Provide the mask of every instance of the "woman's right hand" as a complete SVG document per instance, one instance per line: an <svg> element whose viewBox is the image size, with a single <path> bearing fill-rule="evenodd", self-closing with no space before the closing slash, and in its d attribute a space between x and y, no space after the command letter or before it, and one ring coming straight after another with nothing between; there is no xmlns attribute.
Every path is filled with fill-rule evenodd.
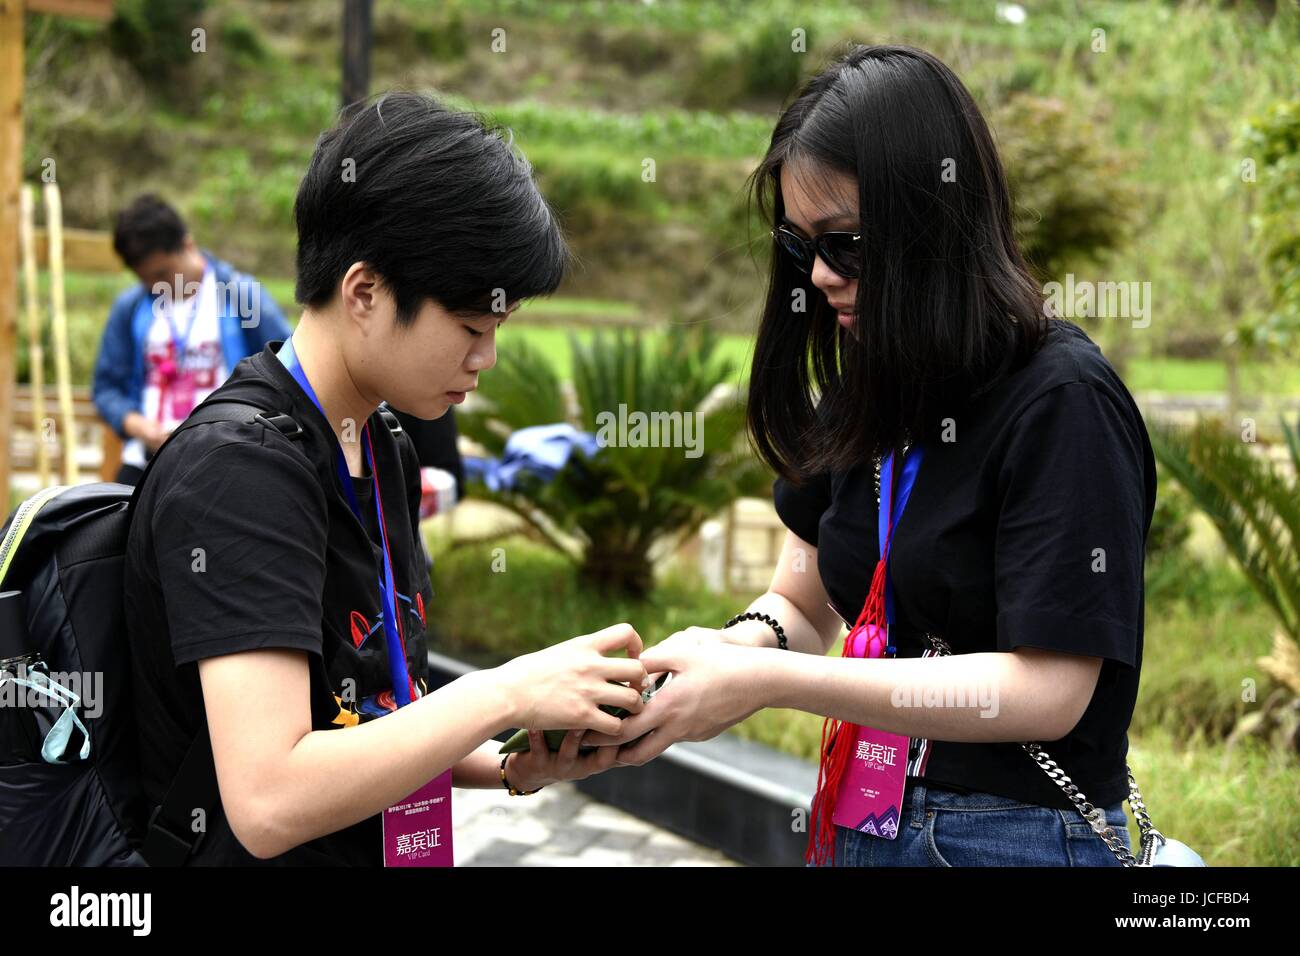
<svg viewBox="0 0 1300 956"><path fill-rule="evenodd" d="M643 648L641 638L628 623L608 627L514 659L497 668L504 684L515 726L533 730L563 730L584 728L606 734L618 734L621 719L599 709L601 704L624 708L632 714L642 711L641 691L647 676L638 658ZM628 658L607 657L607 653L621 649L627 652Z"/></svg>

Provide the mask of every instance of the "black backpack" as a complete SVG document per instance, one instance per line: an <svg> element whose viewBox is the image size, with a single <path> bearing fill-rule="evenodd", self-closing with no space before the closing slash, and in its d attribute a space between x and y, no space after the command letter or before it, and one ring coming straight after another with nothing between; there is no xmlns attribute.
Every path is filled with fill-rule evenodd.
<svg viewBox="0 0 1300 956"><path fill-rule="evenodd" d="M145 479L169 441L152 457L134 490L117 482L47 488L18 505L0 532L0 590L23 592L30 650L40 653L50 672L102 675L98 717L79 713L92 746L87 759L52 764L39 759L0 766L0 865L51 866L180 866L203 838L189 825L193 808L203 808L210 819L219 796L207 725L203 723L161 805L148 807L138 781L139 758L131 697L131 649L124 618L123 573L129 523ZM174 433L212 421L261 421L296 441L304 432L290 415L270 412L252 403L214 397L199 405ZM393 412L381 405L381 415L398 438L402 428Z"/></svg>

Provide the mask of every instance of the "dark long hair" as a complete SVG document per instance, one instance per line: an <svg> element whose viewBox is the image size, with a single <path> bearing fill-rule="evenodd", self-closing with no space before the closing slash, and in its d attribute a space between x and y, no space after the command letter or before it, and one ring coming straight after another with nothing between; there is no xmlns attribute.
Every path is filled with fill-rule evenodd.
<svg viewBox="0 0 1300 956"><path fill-rule="evenodd" d="M750 195L776 227L785 215L779 175L786 164L804 180L838 172L857 178L863 260L852 333L841 328L820 290L775 248L749 385L748 425L759 455L781 475L797 482L815 473L859 466L888 450L935 437L944 420L1026 360L1039 347L1046 329L1042 295L1014 239L1008 184L991 135L971 95L952 71L928 52L904 46L857 46L808 81L778 120L765 158L749 180ZM801 288L806 311L793 311Z"/></svg>

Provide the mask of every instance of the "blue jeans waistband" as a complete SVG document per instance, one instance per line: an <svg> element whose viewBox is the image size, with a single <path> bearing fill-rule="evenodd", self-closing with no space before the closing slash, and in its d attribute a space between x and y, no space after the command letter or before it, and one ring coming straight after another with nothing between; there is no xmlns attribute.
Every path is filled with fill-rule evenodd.
<svg viewBox="0 0 1300 956"><path fill-rule="evenodd" d="M999 810L1032 809L1054 809L1066 823L1081 823L1082 819L1075 810L1045 808L1038 804L1022 800L984 792L961 793L909 779L904 794L900 823L907 822L918 828L924 826L927 810L942 809L973 812ZM1122 801L1102 807L1113 824L1122 824L1123 818Z"/></svg>

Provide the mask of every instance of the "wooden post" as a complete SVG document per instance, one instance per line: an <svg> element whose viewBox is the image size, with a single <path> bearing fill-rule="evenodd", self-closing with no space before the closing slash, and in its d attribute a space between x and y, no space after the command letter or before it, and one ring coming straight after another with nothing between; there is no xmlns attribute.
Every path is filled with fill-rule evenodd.
<svg viewBox="0 0 1300 956"><path fill-rule="evenodd" d="M19 201L23 126L22 121L22 95L24 79L24 51L23 6L21 0L0 0L0 496L0 513L7 515L10 508L10 462L11 424L13 418L17 336L17 280Z"/></svg>
<svg viewBox="0 0 1300 956"><path fill-rule="evenodd" d="M372 0L344 0L342 30L342 61L341 106L343 110L367 97L370 83L370 61L372 41Z"/></svg>
<svg viewBox="0 0 1300 956"><path fill-rule="evenodd" d="M11 429L13 418L17 336L17 274L19 243L18 238L23 128L24 48L24 0L0 0L0 497L0 516L9 512ZM35 12L108 21L113 16L113 0L27 0L26 9Z"/></svg>
<svg viewBox="0 0 1300 956"><path fill-rule="evenodd" d="M77 442L76 425L72 396L64 278L61 196L57 182L44 185L47 230L49 238L49 268L51 284L51 307L53 342L55 353L55 368L62 422L60 440L63 462L63 477L65 485L77 484L78 474L76 456Z"/></svg>
<svg viewBox="0 0 1300 956"><path fill-rule="evenodd" d="M24 184L21 188L21 216L20 227L24 288L24 305L27 331L29 375L32 391L32 425L35 447L39 487L46 488L50 482L49 442L46 437L44 397L44 360L40 313L38 297L35 240L35 204L33 187Z"/></svg>

